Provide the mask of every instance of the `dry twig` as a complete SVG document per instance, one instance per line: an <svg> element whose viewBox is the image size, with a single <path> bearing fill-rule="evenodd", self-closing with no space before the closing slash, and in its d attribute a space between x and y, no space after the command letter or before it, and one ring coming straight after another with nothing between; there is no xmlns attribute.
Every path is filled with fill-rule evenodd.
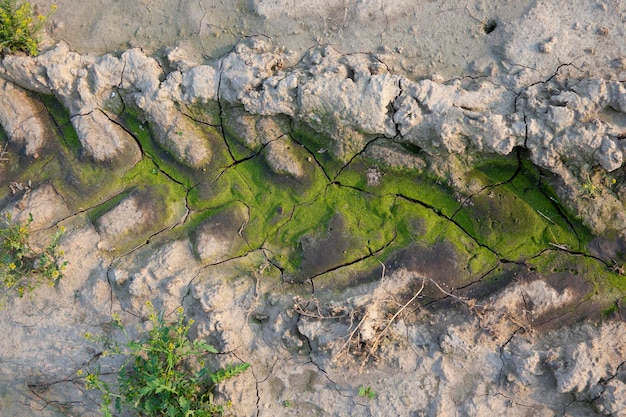
<svg viewBox="0 0 626 417"><path fill-rule="evenodd" d="M7 155L7 151L8 141L1 150L0 148L0 162L3 161L8 161L8 158L5 157L6 153Z"/></svg>
<svg viewBox="0 0 626 417"><path fill-rule="evenodd" d="M396 312L388 321L386 325L383 329L378 335L372 344L367 354L362 362L361 369L364 367L370 357L375 353L392 323L393 323L400 314L414 301L419 297L424 289L426 279L422 277L422 283L420 289L415 293L411 299L400 308Z"/></svg>

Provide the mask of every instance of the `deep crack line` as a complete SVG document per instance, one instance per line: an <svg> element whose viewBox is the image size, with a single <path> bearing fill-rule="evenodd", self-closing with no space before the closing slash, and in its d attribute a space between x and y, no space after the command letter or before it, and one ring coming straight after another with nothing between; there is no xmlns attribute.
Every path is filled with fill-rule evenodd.
<svg viewBox="0 0 626 417"><path fill-rule="evenodd" d="M431 211L441 218L446 220L453 224L465 234L480 247L487 250L501 260L501 261L506 263L511 262L516 263L504 258L494 250L488 246L482 243L474 236L462 226L459 222L452 218L447 216L436 207L422 201L404 195L400 193L396 193L394 196L402 199L408 202L417 204Z"/></svg>
<svg viewBox="0 0 626 417"><path fill-rule="evenodd" d="M352 398L352 396L344 394L340 391L336 382L331 379L326 370L321 367L315 360L313 356L314 350L311 341L308 336L299 331L298 325L303 316L304 315L298 315L295 328L296 328L298 332L304 339L309 349L308 355L309 357L309 363L315 366L322 375L333 385L333 389L343 398Z"/></svg>
<svg viewBox="0 0 626 417"><path fill-rule="evenodd" d="M191 114L187 113L183 110L179 110L182 115L188 118L191 122L206 126L212 127L213 128L217 128L221 130L222 125L220 124L212 124L208 122L203 121L196 118Z"/></svg>
<svg viewBox="0 0 626 417"><path fill-rule="evenodd" d="M541 192L551 203L559 215L567 224L570 229L574 234L578 242L579 249L581 249L582 241L577 229L576 229L574 225L566 214L557 200L552 197L548 195L547 191L544 187L543 180L544 176L541 169L537 167L539 174L539 182L538 187Z"/></svg>
<svg viewBox="0 0 626 417"><path fill-rule="evenodd" d="M330 177L325 168L317 158L315 152L314 152L310 149L302 142L296 139L295 136L290 133L288 133L289 138L299 145L304 149L310 154L312 159L316 164L322 172L329 183L333 181ZM292 124L291 129L291 131L294 131L295 129Z"/></svg>
<svg viewBox="0 0 626 417"><path fill-rule="evenodd" d="M570 249L563 245L554 244L550 247L543 249L536 254L526 259L529 261L541 256L545 253L551 251L558 251L563 252L569 254L573 256L578 256L594 260L602 264L607 268L611 268L614 266L611 263L591 254L580 251Z"/></svg>
<svg viewBox="0 0 626 417"><path fill-rule="evenodd" d="M305 281L309 281L314 286L313 280L321 276L335 271L343 268L351 266L367 259L373 257L384 250L388 247L394 242L397 237L397 231L395 231L394 236L387 242L380 247L372 251L372 249L368 247L368 254L361 256L356 259L349 261L328 269L322 272L316 274L305 279ZM313 293L315 293L315 288L313 287Z"/></svg>
<svg viewBox="0 0 626 417"><path fill-rule="evenodd" d="M362 149L350 158L333 177L332 182L336 182L338 177L339 177L344 170L345 169L349 167L355 159L363 154L371 144L377 141L385 138L381 136L379 136L370 140L364 145Z"/></svg>
<svg viewBox="0 0 626 417"><path fill-rule="evenodd" d="M48 230L69 219L79 216L105 204L110 201L115 199L126 193L126 189L124 189L109 197L104 200L93 205L76 211L67 216L60 219L44 230ZM95 228L95 227L89 219L90 224Z"/></svg>
<svg viewBox="0 0 626 417"><path fill-rule="evenodd" d="M345 188L356 191L363 194L376 197L378 198L382 198L383 196L374 193L355 186L349 185L344 184L339 181L336 180L331 183L327 185L326 189L334 185L339 186L337 187Z"/></svg>
<svg viewBox="0 0 626 417"><path fill-rule="evenodd" d="M510 336L503 345L499 347L499 357L502 364L498 373L498 380L497 378L498 389L503 383L503 374L505 366L505 360L504 355L505 349L511 342L517 333L521 330L523 330L523 327L518 327Z"/></svg>
<svg viewBox="0 0 626 417"><path fill-rule="evenodd" d="M518 163L516 169L510 178L500 182L486 185L479 190L471 194L460 203L459 207L455 211L450 218L454 218L468 203L471 199L480 194L487 189L494 188L511 183L517 176L521 171L523 163L521 157L521 149L518 147L516 147L516 153Z"/></svg>
<svg viewBox="0 0 626 417"><path fill-rule="evenodd" d="M224 126L224 110L221 97L223 72L224 58L219 61L219 65L217 71L219 72L218 83L216 92L217 96L216 99L218 106L219 124L219 128L222 138L227 150L231 160L236 161L236 160L226 137L226 132ZM233 49L234 52L234 46Z"/></svg>
<svg viewBox="0 0 626 417"><path fill-rule="evenodd" d="M600 393L595 397L590 399L589 402L592 403L600 399L602 395L605 392L607 383L608 383L614 379L618 377L617 376L620 372L620 368L625 365L626 365L626 361L622 361L615 369L615 371L606 378L604 378L600 379L599 383L602 387L602 389Z"/></svg>
<svg viewBox="0 0 626 417"><path fill-rule="evenodd" d="M502 263L499 259L494 266L490 269L483 273L479 278L460 287L458 287L454 290L463 290L467 288L484 280L489 275L498 269L498 268Z"/></svg>

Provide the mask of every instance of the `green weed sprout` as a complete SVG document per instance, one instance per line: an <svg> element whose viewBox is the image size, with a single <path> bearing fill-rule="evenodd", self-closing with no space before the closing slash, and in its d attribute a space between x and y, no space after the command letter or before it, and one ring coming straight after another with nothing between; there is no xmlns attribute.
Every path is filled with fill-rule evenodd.
<svg viewBox="0 0 626 417"><path fill-rule="evenodd" d="M32 55L37 55L39 51L38 46L40 41L38 34L48 20L49 15L35 15L31 4L27 2L20 5L17 4L17 0L0 0L0 49L8 49L9 52L22 51ZM57 9L54 4L51 9L51 14Z"/></svg>
<svg viewBox="0 0 626 417"><path fill-rule="evenodd" d="M245 371L250 365L246 363L232 365L212 373L205 366L204 358L209 354L217 353L216 349L202 340L189 340L188 333L193 320L185 320L183 308L179 308L177 321L173 323L166 323L162 312L158 314L154 311L152 304L148 303L150 321L152 328L142 340L131 340L117 315L113 317L113 325L122 331L126 339L123 343L113 342L104 338L86 334L86 338L95 341L103 342L109 350L104 351L104 355L116 354L125 356L125 360L117 372L117 388L115 392L108 383L101 379L99 371L86 373L86 385L88 389L96 389L102 392L102 402L101 411L105 417L112 417L112 406L118 413L125 409L133 410L143 417L210 417L222 415L226 407L231 405L230 401L225 405L213 403L213 390L216 385Z"/></svg>
<svg viewBox="0 0 626 417"><path fill-rule="evenodd" d="M370 399L374 399L376 396L376 394L372 388L368 386L366 387L363 386L359 387L358 395L361 397L366 397Z"/></svg>
<svg viewBox="0 0 626 417"><path fill-rule="evenodd" d="M12 223L10 214L5 214L0 217L0 275L3 285L2 296L7 297L14 292L21 298L26 293L30 293L44 283L54 286L57 281L62 278L67 262L61 262L61 257L65 254L58 247L59 240L65 230L62 226L55 234L50 244L40 252L35 252L29 245L29 227L33 220L32 214L29 214L28 221L21 223Z"/></svg>

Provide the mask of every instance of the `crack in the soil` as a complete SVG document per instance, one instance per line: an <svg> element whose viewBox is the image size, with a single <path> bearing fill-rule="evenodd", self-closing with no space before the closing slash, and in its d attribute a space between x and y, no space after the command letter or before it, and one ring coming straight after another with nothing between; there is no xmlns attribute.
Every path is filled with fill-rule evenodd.
<svg viewBox="0 0 626 417"><path fill-rule="evenodd" d="M222 125L220 124L212 124L208 122L200 120L196 118L191 114L187 113L180 109L178 111L184 116L186 117L194 123L207 126L214 128L219 128L221 132L222 130Z"/></svg>
<svg viewBox="0 0 626 417"><path fill-rule="evenodd" d="M125 257L130 255L145 246L149 245L151 240L156 236L160 235L160 234L173 229L178 226L184 223L188 217L189 211L187 211L183 218L170 225L163 228L151 234L147 237L145 241L130 249L124 253L119 255L119 257Z"/></svg>
<svg viewBox="0 0 626 417"><path fill-rule="evenodd" d="M25 123L27 123L30 119L34 119L37 120L38 116L45 115L49 115L49 113L46 106L44 104L44 109L43 109L38 112L32 114L25 118L21 120L17 127L11 132L6 132L10 136L14 136L17 131L22 129ZM1 127L4 129L4 126Z"/></svg>
<svg viewBox="0 0 626 417"><path fill-rule="evenodd" d="M308 152L313 161L315 161L316 164L322 172L326 178L329 184L333 181L323 165L317 158L316 156L316 152L314 152L302 142L296 139L293 135L289 134L289 136L293 141L299 145ZM294 129L292 125L292 127L292 132Z"/></svg>
<svg viewBox="0 0 626 417"><path fill-rule="evenodd" d="M208 269L216 266L221 265L241 259L243 259L253 253L258 252L262 253L266 260L268 259L265 253L263 248L250 248L248 251L241 255L231 257L218 261L207 264L200 266L198 270L190 280L185 285L187 289L186 293L182 296L180 304L182 306L184 305L188 297L191 296L192 286L197 279Z"/></svg>
<svg viewBox="0 0 626 417"><path fill-rule="evenodd" d="M356 158L362 155L372 143L373 143L380 140L386 139L386 138L382 136L378 136L374 138L365 143L365 144L362 149L351 157L350 160L345 163L334 176L332 180L330 180L331 182L332 183L337 181L337 179L343 171L345 169L349 167Z"/></svg>
<svg viewBox="0 0 626 417"><path fill-rule="evenodd" d="M566 393L570 395L571 400L567 403L563 405L563 410L560 417L568 417L567 410L567 408L571 406L572 404L576 402L576 399L575 394L571 393Z"/></svg>
<svg viewBox="0 0 626 417"><path fill-rule="evenodd" d="M217 87L216 94L217 94L216 101L218 105L219 125L219 129L220 133L229 155L232 161L236 161L236 158L235 158L229 143L226 137L226 132L224 126L224 110L222 102L221 93L222 86L223 68L224 61L223 59L219 61L219 65L217 70L219 74Z"/></svg>
<svg viewBox="0 0 626 417"><path fill-rule="evenodd" d="M513 339L518 332L524 329L523 327L519 327L513 331L509 337L499 348L499 358L502 364L498 373L497 381L498 389L503 385L503 374L505 366L504 350L506 347ZM498 390L499 394L501 392Z"/></svg>
<svg viewBox="0 0 626 417"><path fill-rule="evenodd" d="M314 279L326 274L336 271L343 268L351 266L370 258L375 256L379 253L383 251L393 243L397 237L397 231L395 231L393 237L387 242L383 243L383 245L373 250L368 245L367 249L368 253L357 258L338 265L327 269L327 270L320 272L306 278L305 277L305 281L310 282L312 287L312 294L316 293L315 292Z"/></svg>
<svg viewBox="0 0 626 417"><path fill-rule="evenodd" d="M261 398L260 395L259 385L267 380L271 374L271 372L275 366L276 362L270 367L270 371L267 376L263 380L259 380L252 366L249 369L252 374L255 381L255 388L256 400L255 404L257 412L256 413L257 417L260 415L261 406L260 405ZM236 358L242 363L246 363L235 353L237 352L232 352L232 355Z"/></svg>
<svg viewBox="0 0 626 417"><path fill-rule="evenodd" d="M211 185L215 184L227 171L238 166L239 165L256 158L261 154L270 143L281 139L286 136L291 136L288 134L283 134L278 137L268 141L262 144L259 149L251 153L251 154L240 159L236 159L231 153L230 155L231 159L231 163L227 165L220 168L219 167L220 171L210 182ZM251 192L254 192L253 187L246 183L246 185ZM191 189L192 189L203 183L201 182L194 185Z"/></svg>
<svg viewBox="0 0 626 417"><path fill-rule="evenodd" d="M79 216L105 204L110 201L120 196L126 192L124 188L123 190L118 192L102 201L98 202L91 206L75 211L66 217L64 217L55 222L50 228L57 226L58 224L68 220L69 219ZM95 228L92 223L93 228Z"/></svg>
<svg viewBox="0 0 626 417"><path fill-rule="evenodd" d="M480 194L487 189L494 188L508 184L512 182L517 176L521 171L523 163L522 164L521 149L518 147L515 148L516 152L517 161L518 163L516 169L510 178L503 181L491 184L486 185L481 188L477 191L472 193L461 202L459 206L450 217L452 219L468 204L471 199Z"/></svg>
<svg viewBox="0 0 626 417"><path fill-rule="evenodd" d="M559 64L551 76L544 80L534 82L527 85L521 88L517 94L514 100L514 113L517 113L517 105L518 99L532 87L542 84L546 84L553 80L558 75L561 68L565 67L570 66L581 72L583 71L572 62L568 63L563 63ZM526 114L524 109L524 120L526 123ZM523 67L525 66L519 65ZM533 68L535 71L537 70Z"/></svg>
<svg viewBox="0 0 626 417"><path fill-rule="evenodd" d="M69 401L63 402L55 400L51 400L44 397L42 394L49 390L52 386L65 383L71 383L80 390L84 395L85 391L76 383L80 378L69 378L43 383L30 383L26 382L26 387L34 397L43 403L41 408L36 411L43 412L48 406L59 412L63 412L64 414L69 416L71 414L65 414L72 406L83 405L83 407L85 403L81 401ZM28 408L33 409L33 405L30 401L29 403L21 403Z"/></svg>
<svg viewBox="0 0 626 417"><path fill-rule="evenodd" d="M617 377L620 372L620 368L622 368L625 364L626 366L626 360L622 362L616 367L614 372L610 374L607 378L601 378L598 383L601 387L601 391L600 392L596 397L589 399L589 403L592 403L598 400L599 400L606 390L606 387L609 382Z"/></svg>
<svg viewBox="0 0 626 417"><path fill-rule="evenodd" d="M93 111L98 111L104 115L111 123L119 127L133 139L139 150L143 158L146 154L142 145L134 133L123 124L111 117L102 109L98 108ZM125 105L123 98L121 102Z"/></svg>
<svg viewBox="0 0 626 417"><path fill-rule="evenodd" d="M314 350L311 341L308 336L299 331L298 325L303 316L299 314L295 326L296 330L304 339L307 345L308 349L309 363L315 366L322 375L332 384L333 388L340 396L345 398L352 399L354 396L344 394L338 387L337 383L331 379L326 370L321 367L315 360L313 356Z"/></svg>
<svg viewBox="0 0 626 417"><path fill-rule="evenodd" d="M564 245L557 245L555 244L541 250L536 254L530 257L526 260L529 261L535 259L543 255L544 253L552 251L558 251L566 253L573 256L579 256L585 258L591 259L604 265L607 269L612 269L614 265L607 261L603 259L592 254L576 250L569 249Z"/></svg>
<svg viewBox="0 0 626 417"><path fill-rule="evenodd" d="M327 183L326 189L334 185L339 186L337 187L345 188L357 191L365 195L373 196L378 197L380 198L381 196L372 192L363 189L358 187L341 183L340 181L334 180L334 181L328 184Z"/></svg>
<svg viewBox="0 0 626 417"><path fill-rule="evenodd" d="M467 230L457 221L451 217L446 215L438 208L432 205L425 202L405 195L400 193L390 194L408 202L416 204L431 211L439 217L444 219L448 221L453 224L466 235L474 242L480 247L485 249L494 255L502 261L500 262L511 263L519 263L514 261L507 259L501 256L494 250L485 244L481 242Z"/></svg>
<svg viewBox="0 0 626 417"><path fill-rule="evenodd" d="M566 214L559 203L553 197L549 195L544 185L544 175L542 170L537 167L539 178L538 188L544 196L550 201L552 205L555 209L560 217L565 221L572 232L575 236L578 242L578 246L580 250L582 245L582 241L577 229Z"/></svg>
<svg viewBox="0 0 626 417"><path fill-rule="evenodd" d="M482 282L484 280L491 274L498 269L498 268L503 262L499 259L493 267L482 274L476 279L470 282L459 287L452 288L446 289L450 294L445 294L439 298L435 298L420 305L416 308L411 311L411 313L415 313L422 308L427 307L431 305L450 298L454 296L454 291L461 291L466 290L470 287L477 284Z"/></svg>
<svg viewBox="0 0 626 417"><path fill-rule="evenodd" d="M141 154L142 158L148 158L160 173L167 177L169 180L185 189L186 192L189 193L191 187L188 187L182 182L178 180L173 177L164 169L163 169L159 163L158 158L145 151L140 141L134 133L123 124L113 119L109 118L105 111L103 113L110 121L118 126L126 132L129 136L133 138L139 149ZM148 134L150 135L150 141L156 142L152 136L152 135L148 130ZM121 101L124 102L123 96ZM133 168L130 166L129 170ZM137 162L138 164L141 160Z"/></svg>

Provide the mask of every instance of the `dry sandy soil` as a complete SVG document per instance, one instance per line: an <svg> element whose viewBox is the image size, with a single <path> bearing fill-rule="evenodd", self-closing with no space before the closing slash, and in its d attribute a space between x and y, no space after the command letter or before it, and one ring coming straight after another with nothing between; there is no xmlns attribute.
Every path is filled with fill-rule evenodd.
<svg viewBox="0 0 626 417"><path fill-rule="evenodd" d="M0 318L0 416L98 416L99 394L87 390L79 371L99 366L107 373L119 365L83 338L84 332L110 332L111 313L119 313L128 327L145 326L145 300L171 313L180 305L197 321L192 334L205 338L220 350L216 363L249 362L252 370L218 388L217 400L232 399L237 416L626 416L626 334L623 275L626 245L626 185L623 164L626 151L626 3L618 0L544 1L263 0L93 1L58 0L38 58L6 57L1 61L0 120L10 143L9 162L1 166L0 210L22 220L33 212L33 247L41 246L60 225L68 229L61 243L69 267L56 288L39 288L31 298L9 300ZM417 194L388 188L392 172L425 173L441 179L430 183L412 178ZM289 229L312 220L317 202L324 210L338 209L319 226L290 235ZM366 212L350 218L357 200L386 220L376 224ZM317 131L326 143L298 139L301 126ZM389 227L390 221L411 218L399 231ZM445 186L454 196L427 199ZM41 14L54 2L34 0ZM52 141L61 137L76 155ZM152 140L167 153L145 148ZM288 269L295 252L300 270ZM139 121L128 119L128 110L142 114ZM516 244L518 230L531 237ZM366 387L376 395L358 395Z"/></svg>

